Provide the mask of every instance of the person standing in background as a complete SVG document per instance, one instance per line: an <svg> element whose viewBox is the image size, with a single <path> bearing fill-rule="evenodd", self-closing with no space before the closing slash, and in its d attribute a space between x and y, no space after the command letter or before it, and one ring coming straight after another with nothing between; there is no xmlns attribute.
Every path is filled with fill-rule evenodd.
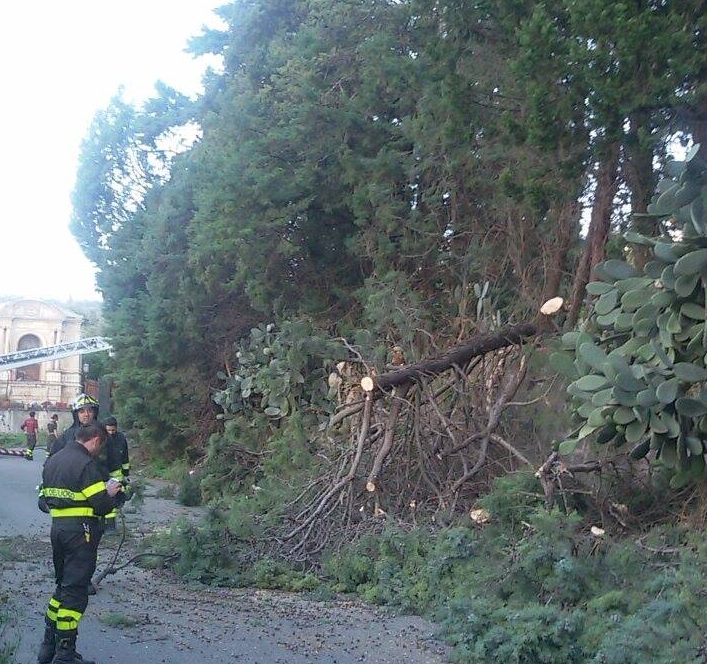
<svg viewBox="0 0 707 664"><path fill-rule="evenodd" d="M103 423L108 436L106 444L109 453L107 457L109 476L123 482L129 480L130 468L128 446L128 442L123 432L118 430L118 424L116 418L111 416L107 418Z"/></svg>
<svg viewBox="0 0 707 664"><path fill-rule="evenodd" d="M107 434L106 442L97 460L104 482L113 479L121 483L125 490L126 499L130 497L129 486L129 477L130 469L127 439L123 433L118 430L117 418L111 416L104 420L103 425ZM114 510L105 516L105 531L116 531L116 521L118 514L118 510Z"/></svg>
<svg viewBox="0 0 707 664"><path fill-rule="evenodd" d="M57 439L58 421L59 417L57 414L53 414L47 424L48 437L47 444L47 452L50 451L54 443Z"/></svg>
<svg viewBox="0 0 707 664"><path fill-rule="evenodd" d="M30 411L28 416L23 422L19 428L26 434L27 449L26 452L26 456L29 460L33 458L33 453L37 440L37 434L39 427L39 423L35 416L35 411Z"/></svg>

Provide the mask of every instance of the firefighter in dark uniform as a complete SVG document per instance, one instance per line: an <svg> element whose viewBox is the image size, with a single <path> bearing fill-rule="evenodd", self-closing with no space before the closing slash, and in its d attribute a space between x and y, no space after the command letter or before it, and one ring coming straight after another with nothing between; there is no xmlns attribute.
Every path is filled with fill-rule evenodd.
<svg viewBox="0 0 707 664"><path fill-rule="evenodd" d="M116 418L111 416L103 421L107 436L106 442L97 460L104 481L112 478L120 482L124 488L126 500L131 496L129 481L130 468L128 446L127 440L124 434L118 431L118 424ZM118 511L114 510L105 517L105 531L115 530Z"/></svg>
<svg viewBox="0 0 707 664"><path fill-rule="evenodd" d="M46 627L38 658L38 664L95 664L76 653L77 628L88 603L88 587L96 566L98 545L102 534L102 517L122 503L122 485L117 482L106 483L102 478L95 459L106 439L105 429L97 423L90 423L78 429L73 440L67 442L63 448L51 455L44 467L38 507L52 515L51 538L56 584L56 589L49 602L45 620Z"/></svg>
<svg viewBox="0 0 707 664"><path fill-rule="evenodd" d="M72 406L72 411L73 421L72 425L61 434L53 444L49 452L50 455L54 454L60 450L68 443L74 440L76 433L81 427L98 420L99 403L92 397L83 393L77 396Z"/></svg>
<svg viewBox="0 0 707 664"><path fill-rule="evenodd" d="M117 479L122 482L129 481L130 467L128 446L128 442L123 432L118 430L118 423L115 417L107 417L103 423L108 437L106 442L106 446L108 451L107 458L109 473L110 477Z"/></svg>

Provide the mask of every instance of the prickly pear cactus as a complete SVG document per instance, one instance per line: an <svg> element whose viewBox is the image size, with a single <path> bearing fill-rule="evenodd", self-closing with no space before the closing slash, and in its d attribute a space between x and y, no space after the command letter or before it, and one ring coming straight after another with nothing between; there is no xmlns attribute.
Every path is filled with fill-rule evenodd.
<svg viewBox="0 0 707 664"><path fill-rule="evenodd" d="M586 290L595 297L589 316L581 329L562 336L563 351L552 354L550 361L553 367L573 380L567 388L579 425L575 435L559 444L560 453L571 453L582 438L592 435L598 445L626 446L634 460L649 457L673 471L671 486L677 489L704 476L707 447L707 278L707 150L694 148L683 162L671 163L671 178L661 182L647 214L673 220L674 233L656 240L631 232L625 236L629 243L651 246L653 255L642 273L621 260L609 260L595 267L596 281L589 283Z"/></svg>

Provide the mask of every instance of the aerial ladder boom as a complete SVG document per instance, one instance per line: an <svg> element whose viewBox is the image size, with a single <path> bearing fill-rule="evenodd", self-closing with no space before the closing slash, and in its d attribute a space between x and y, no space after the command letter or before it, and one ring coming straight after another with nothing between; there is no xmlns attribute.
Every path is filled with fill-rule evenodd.
<svg viewBox="0 0 707 664"><path fill-rule="evenodd" d="M42 362L55 360L80 354L82 355L112 349L110 344L104 337L90 337L74 342L69 342L52 346L24 350L11 353L0 356L0 371L5 371ZM0 447L0 456L13 456L25 458L31 461L32 457L28 450L22 449Z"/></svg>
<svg viewBox="0 0 707 664"><path fill-rule="evenodd" d="M103 337L89 337L78 341L63 343L57 345L18 351L0 356L0 371L8 370L47 361L50 361L80 354L82 355L112 349L110 343Z"/></svg>

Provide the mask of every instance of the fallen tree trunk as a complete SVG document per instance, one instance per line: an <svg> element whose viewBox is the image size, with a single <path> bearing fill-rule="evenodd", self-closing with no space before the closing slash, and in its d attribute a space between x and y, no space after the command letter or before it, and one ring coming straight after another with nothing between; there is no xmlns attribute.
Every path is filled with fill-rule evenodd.
<svg viewBox="0 0 707 664"><path fill-rule="evenodd" d="M361 385L365 392L374 392L374 399L390 388L402 385L438 375L456 366L462 368L473 358L508 346L521 344L524 339L534 336L537 332L536 325L525 323L504 328L494 334L481 335L453 348L443 355L377 376L367 376L362 379Z"/></svg>

